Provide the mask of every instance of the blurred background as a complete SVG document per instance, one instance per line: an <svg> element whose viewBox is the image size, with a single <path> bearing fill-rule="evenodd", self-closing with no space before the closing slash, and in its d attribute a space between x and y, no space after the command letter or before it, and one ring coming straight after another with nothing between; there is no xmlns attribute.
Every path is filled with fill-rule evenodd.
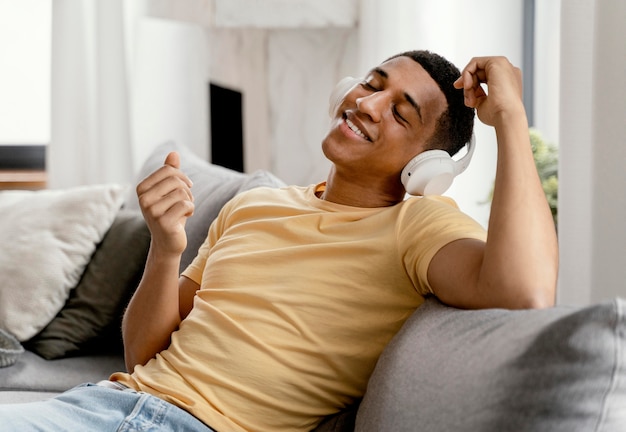
<svg viewBox="0 0 626 432"><path fill-rule="evenodd" d="M441 54L461 68L475 55L505 55L524 72L524 101L534 135L556 150L554 164L558 165L558 183L551 183L558 214L561 261L559 303L583 304L626 293L626 231L622 226L626 213L624 194L626 151L626 50L625 37L626 2L607 0L281 0L0 0L0 169L13 173L29 167L41 174L32 184L52 188L107 182L132 183L138 167L154 147L169 138L186 145L207 160L242 171L269 170L288 183L304 185L325 180L329 166L319 147L328 125L328 96L336 82L346 75L359 76L389 56L408 49L428 49ZM487 227L489 215L489 197L495 172L496 150L494 131L477 122L477 148L471 165L448 192L463 210ZM0 176L0 184L10 188L11 178Z"/></svg>

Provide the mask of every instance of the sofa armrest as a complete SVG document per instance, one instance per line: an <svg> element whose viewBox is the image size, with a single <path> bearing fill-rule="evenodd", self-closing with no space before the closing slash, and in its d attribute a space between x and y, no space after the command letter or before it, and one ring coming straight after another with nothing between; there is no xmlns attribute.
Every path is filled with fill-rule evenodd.
<svg viewBox="0 0 626 432"><path fill-rule="evenodd" d="M486 431L626 431L626 300L619 299L581 308L562 306L546 309L513 311L498 309L471 311L449 308L431 297L414 313L384 351L378 362L357 415L356 428L360 431L426 431L459 430Z"/></svg>

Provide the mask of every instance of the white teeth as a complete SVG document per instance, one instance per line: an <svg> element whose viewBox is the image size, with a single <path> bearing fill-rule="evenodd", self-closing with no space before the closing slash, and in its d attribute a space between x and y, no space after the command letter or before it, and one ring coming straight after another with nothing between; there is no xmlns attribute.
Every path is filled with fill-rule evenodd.
<svg viewBox="0 0 626 432"><path fill-rule="evenodd" d="M348 119L345 119L346 123L353 132L354 132L361 137L367 140L368 140L367 136L352 122Z"/></svg>

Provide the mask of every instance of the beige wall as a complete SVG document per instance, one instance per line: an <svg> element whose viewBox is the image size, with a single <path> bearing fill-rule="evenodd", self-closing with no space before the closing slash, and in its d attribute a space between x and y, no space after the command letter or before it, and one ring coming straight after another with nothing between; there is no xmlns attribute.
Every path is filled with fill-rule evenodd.
<svg viewBox="0 0 626 432"><path fill-rule="evenodd" d="M586 304L626 294L626 202L624 191L626 184L626 83L626 46L624 39L623 24L626 20L626 2L606 0L569 0L563 2L561 44L561 101L559 227L561 266L559 293L559 303Z"/></svg>

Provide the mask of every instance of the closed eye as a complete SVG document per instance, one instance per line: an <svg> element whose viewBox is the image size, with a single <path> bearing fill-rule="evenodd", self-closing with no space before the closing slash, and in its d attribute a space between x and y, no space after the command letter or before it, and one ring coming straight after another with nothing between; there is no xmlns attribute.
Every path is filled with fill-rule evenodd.
<svg viewBox="0 0 626 432"><path fill-rule="evenodd" d="M399 119L403 122L409 125L410 125L409 121L402 116L398 110L396 105L394 105L392 109L394 116Z"/></svg>
<svg viewBox="0 0 626 432"><path fill-rule="evenodd" d="M409 125L411 125L410 124L407 119L402 116L398 110L396 105L394 104L392 108L392 112L394 116L395 117L401 121ZM375 92L381 91L382 90L374 86L368 81L363 81L361 84L363 88Z"/></svg>
<svg viewBox="0 0 626 432"><path fill-rule="evenodd" d="M363 88L367 89L368 90L375 91L379 91L381 90L373 86L370 82L366 81L363 81L361 84Z"/></svg>
<svg viewBox="0 0 626 432"><path fill-rule="evenodd" d="M379 76L383 81L388 79L389 77L388 73L380 67L377 67L372 70L370 74L361 84L363 88L375 92L383 90L380 88L375 87L370 83L374 80L377 80ZM412 96L405 92L404 95L404 99L414 108L419 120L423 124L424 122L421 112L421 107ZM393 115L398 119L410 126L410 124L398 111L394 104L393 111Z"/></svg>

